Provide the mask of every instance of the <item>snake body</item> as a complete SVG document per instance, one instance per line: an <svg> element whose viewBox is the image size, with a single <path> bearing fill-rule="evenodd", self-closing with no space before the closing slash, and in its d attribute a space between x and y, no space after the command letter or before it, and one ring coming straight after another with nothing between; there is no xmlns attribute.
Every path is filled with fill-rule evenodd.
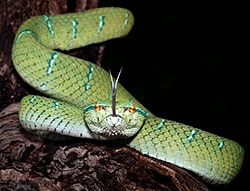
<svg viewBox="0 0 250 191"><path fill-rule="evenodd" d="M211 183L220 184L228 184L237 175L241 168L244 156L244 149L236 142L220 136L180 123L170 120L157 117L149 111L126 90L122 85L112 78L109 73L100 67L88 61L64 54L56 49L67 50L126 36L134 24L133 14L127 9L115 7L108 7L88 10L80 13L71 13L59 15L45 15L30 18L22 24L16 34L12 51L12 58L14 66L24 81L45 95L29 95L24 97L20 103L19 120L24 128L37 134L54 139L61 139L67 137L77 137L106 140L113 139L131 139L127 146L137 150L144 154L179 166L196 173Z"/></svg>

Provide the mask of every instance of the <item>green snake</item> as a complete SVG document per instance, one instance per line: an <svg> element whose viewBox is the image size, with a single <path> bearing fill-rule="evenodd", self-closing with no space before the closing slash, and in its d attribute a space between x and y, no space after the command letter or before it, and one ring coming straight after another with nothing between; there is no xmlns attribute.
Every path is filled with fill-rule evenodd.
<svg viewBox="0 0 250 191"><path fill-rule="evenodd" d="M88 61L64 54L61 50L68 50L106 41L115 38L125 37L130 31L134 23L134 16L129 10L117 7L105 7L92 9L77 13L70 13L59 15L43 15L30 18L21 25L14 40L12 52L12 58L15 68L24 81L46 96L36 95L27 95L20 101L19 119L22 126L27 130L42 136L53 139L62 139L66 137L73 137L106 140L118 139L127 140L127 146L151 157L174 164L191 171L213 184L228 184L239 172L243 163L244 153L244 148L234 141L202 130L194 127L156 116L149 111L126 90L118 81L119 75L115 80L111 74L102 68Z"/></svg>

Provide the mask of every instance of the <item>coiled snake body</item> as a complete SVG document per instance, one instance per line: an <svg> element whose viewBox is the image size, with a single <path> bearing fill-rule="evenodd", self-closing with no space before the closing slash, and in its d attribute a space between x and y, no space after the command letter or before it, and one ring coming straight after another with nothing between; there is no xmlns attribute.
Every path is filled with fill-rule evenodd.
<svg viewBox="0 0 250 191"><path fill-rule="evenodd" d="M91 62L70 56L55 50L58 49L67 50L105 41L113 38L124 37L129 33L134 23L133 14L127 9L112 7L87 10L81 13L72 13L53 16L45 15L31 18L21 25L15 37L12 52L12 57L15 68L24 81L47 96L30 95L26 96L21 100L19 116L20 122L24 128L35 133L49 138L60 139L66 136L108 140L132 138L128 146L152 157L168 162L195 172L211 183L227 184L238 174L243 162L244 150L238 143L223 137L180 123L158 117L154 115L141 104L121 85L108 72Z"/></svg>

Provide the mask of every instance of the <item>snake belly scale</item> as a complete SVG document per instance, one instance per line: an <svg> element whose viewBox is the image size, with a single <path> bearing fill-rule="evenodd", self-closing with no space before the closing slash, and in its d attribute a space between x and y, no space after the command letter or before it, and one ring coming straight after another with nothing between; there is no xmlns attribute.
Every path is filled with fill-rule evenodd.
<svg viewBox="0 0 250 191"><path fill-rule="evenodd" d="M59 139L67 137L77 137L106 140L132 138L127 146L137 150L142 153L161 160L166 161L194 172L202 177L207 181L217 184L227 184L237 175L241 168L244 156L244 149L236 142L220 136L177 122L155 116L130 94L122 85L112 78L111 74L100 67L88 61L64 54L58 50L67 50L126 36L130 31L134 23L133 14L127 9L116 7L106 7L87 10L83 12L58 15L43 15L30 18L22 24L16 34L13 45L12 54L13 63L17 71L24 81L41 92L45 96L33 95L26 96L20 101L19 121L25 129L39 135L49 138Z"/></svg>

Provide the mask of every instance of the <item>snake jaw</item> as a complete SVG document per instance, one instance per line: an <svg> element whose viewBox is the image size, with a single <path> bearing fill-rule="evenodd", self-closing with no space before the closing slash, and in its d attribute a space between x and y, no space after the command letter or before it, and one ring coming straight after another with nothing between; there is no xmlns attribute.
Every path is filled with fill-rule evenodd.
<svg viewBox="0 0 250 191"><path fill-rule="evenodd" d="M110 114L101 121L100 125L102 128L99 132L95 132L98 133L100 135L110 137L128 138L134 135L138 130L138 128L130 126L126 120L121 116L120 115L116 115ZM130 127L131 128L126 128L126 127Z"/></svg>

